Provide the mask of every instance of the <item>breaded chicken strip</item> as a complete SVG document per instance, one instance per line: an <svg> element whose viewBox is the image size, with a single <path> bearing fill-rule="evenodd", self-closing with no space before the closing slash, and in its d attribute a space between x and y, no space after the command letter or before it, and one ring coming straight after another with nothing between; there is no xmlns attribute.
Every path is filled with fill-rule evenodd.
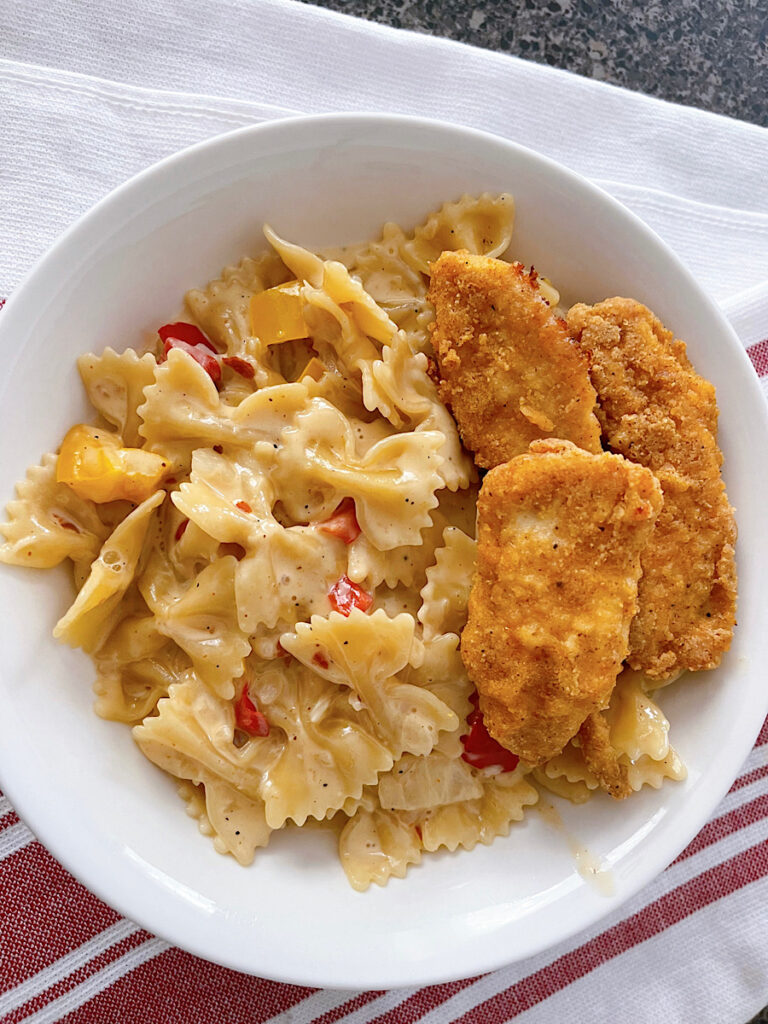
<svg viewBox="0 0 768 1024"><path fill-rule="evenodd" d="M588 451L600 452L600 428L594 413L596 397L589 380L587 360L569 337L564 324L541 296L535 272L527 273L522 265L462 252L444 252L433 265L428 297L436 310L432 338L440 373L440 396L453 412L463 441L481 467L492 468L527 450L530 442L547 436L566 438Z"/></svg>
<svg viewBox="0 0 768 1024"><path fill-rule="evenodd" d="M652 470L662 485L664 504L651 541L642 557L643 574L639 590L639 611L631 626L629 664L656 679L666 679L684 669L697 670L715 668L731 642L735 618L737 583L734 556L736 532L733 510L728 501L720 473L722 454L716 442L717 412L714 387L694 371L687 357L685 344L673 336L647 308L632 299L612 298L591 307L580 304L569 310L568 323L591 360L591 377L599 396L598 414L606 441L611 449Z"/></svg>
<svg viewBox="0 0 768 1024"><path fill-rule="evenodd" d="M557 754L592 712L606 707L628 648L629 624L636 610L641 551L647 542L662 502L660 487L651 472L616 455L587 453L566 441L551 439L533 442L529 452L495 468L484 479L478 502L478 560L469 601L469 621L462 634L461 654L468 673L477 688L487 728L497 741L534 766Z"/></svg>

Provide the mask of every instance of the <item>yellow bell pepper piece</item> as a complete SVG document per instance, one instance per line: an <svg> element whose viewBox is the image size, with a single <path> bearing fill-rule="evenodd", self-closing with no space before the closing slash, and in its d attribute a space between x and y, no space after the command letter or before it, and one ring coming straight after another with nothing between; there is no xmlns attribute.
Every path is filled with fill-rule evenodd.
<svg viewBox="0 0 768 1024"><path fill-rule="evenodd" d="M57 481L66 483L79 497L101 503L122 499L138 503L142 502L153 493L168 470L168 462L159 455L137 448L123 447L119 436L109 431L82 424L71 427L63 439L58 457L56 475Z"/></svg>
<svg viewBox="0 0 768 1024"><path fill-rule="evenodd" d="M301 295L301 285L299 281L291 281L266 290L253 296L250 303L250 315L251 333L261 341L264 346L309 337L309 331L302 312L303 302Z"/></svg>

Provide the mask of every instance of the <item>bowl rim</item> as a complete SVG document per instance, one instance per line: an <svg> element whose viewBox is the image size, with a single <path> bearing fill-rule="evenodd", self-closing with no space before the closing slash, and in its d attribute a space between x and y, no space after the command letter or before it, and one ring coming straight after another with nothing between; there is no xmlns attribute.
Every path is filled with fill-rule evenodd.
<svg viewBox="0 0 768 1024"><path fill-rule="evenodd" d="M761 401L763 434L768 437L768 411L746 352L725 316L667 244L634 213L599 186L551 158L493 133L429 118L395 114L344 112L282 117L213 136L170 155L137 173L108 193L60 235L13 290L0 319L0 341L24 323L31 292L47 280L54 280L71 247L82 248L104 216L120 210L136 193L183 168L191 169L205 153L220 156L243 139L274 141L287 132L286 145L290 148L294 133L318 128L331 134L343 128L350 133L377 127L395 131L402 129L491 144L545 167L577 191L589 194L614 208L644 242L667 256L679 274L698 295L703 306L730 347L729 356L746 367ZM308 963L287 968L255 963L246 956L220 955L196 935L181 932L181 925L171 926L158 907L145 900L140 912L131 902L132 892L113 880L108 870L98 870L99 859L71 842L44 809L45 800L35 799L33 788L25 785L23 775L0 755L0 785L11 803L39 840L75 878L110 906L154 934L198 956L233 969L291 984L359 989L359 971L352 977L341 964L335 977L322 976ZM760 709L755 711L754 725L739 731L740 742L723 755L720 783L698 799L697 813L678 823L677 839L656 849L619 897L563 926L557 936L534 941L523 955L487 957L479 964L471 960L461 974L454 968L430 970L422 974L385 967L376 975L363 977L368 989L441 983L525 960L569 940L623 905L665 869L700 830L728 790L755 741L768 711L768 689Z"/></svg>

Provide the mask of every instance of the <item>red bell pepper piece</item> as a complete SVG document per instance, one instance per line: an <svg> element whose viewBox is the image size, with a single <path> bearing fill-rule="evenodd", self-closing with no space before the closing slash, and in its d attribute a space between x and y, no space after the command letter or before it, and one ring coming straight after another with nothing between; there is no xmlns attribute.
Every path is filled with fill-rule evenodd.
<svg viewBox="0 0 768 1024"><path fill-rule="evenodd" d="M499 744L488 732L484 722L482 713L479 708L479 700L476 691L470 698L474 708L467 717L467 723L470 727L469 733L460 737L464 750L461 756L467 763L476 768L500 767L503 773L514 770L519 762L519 757Z"/></svg>
<svg viewBox="0 0 768 1024"><path fill-rule="evenodd" d="M362 532L356 517L355 501L348 497L343 499L334 512L328 519L319 524L319 529L323 532L339 538L346 544L352 543Z"/></svg>
<svg viewBox="0 0 768 1024"><path fill-rule="evenodd" d="M218 383L221 379L221 366L216 348L196 326L188 323L179 322L159 327L158 332L164 344L164 352L165 358L173 347L186 352L206 371L214 382Z"/></svg>
<svg viewBox="0 0 768 1024"><path fill-rule="evenodd" d="M334 610L348 617L352 609L356 607L365 612L370 608L373 602L373 597L344 575L334 584L328 594L330 602Z"/></svg>
<svg viewBox="0 0 768 1024"><path fill-rule="evenodd" d="M248 695L247 683L235 705L235 717L237 727L250 735L265 737L269 735L270 727L266 717L256 707Z"/></svg>
<svg viewBox="0 0 768 1024"><path fill-rule="evenodd" d="M181 341L193 346L200 344L218 356L218 351L213 344L197 326L184 322L177 322L162 326L157 331L164 343L170 340Z"/></svg>

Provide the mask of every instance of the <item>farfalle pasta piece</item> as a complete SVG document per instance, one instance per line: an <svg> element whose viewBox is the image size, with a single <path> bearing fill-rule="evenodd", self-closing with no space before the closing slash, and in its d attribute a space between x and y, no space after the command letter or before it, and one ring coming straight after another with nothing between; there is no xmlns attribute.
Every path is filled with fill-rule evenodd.
<svg viewBox="0 0 768 1024"><path fill-rule="evenodd" d="M338 685L349 687L353 702L357 702L371 715L377 734L397 760L404 752L426 754L433 748L442 730L454 731L458 726L458 718L446 703L427 689L399 679L397 674L407 667L414 644L414 621L411 615L401 614L391 620L382 610L367 615L355 607L347 617L335 612L325 619L314 615L310 622L297 624L295 632L281 636L282 647L318 674Z"/></svg>
<svg viewBox="0 0 768 1024"><path fill-rule="evenodd" d="M426 583L426 570L435 563L435 552L443 543L443 534L446 527L450 526L460 529L468 536L474 537L477 493L476 484L454 493L445 488L437 492L438 506L431 514L431 525L422 530L420 543L381 551L362 533L349 547L348 577L357 582L368 581L374 588L382 582L393 588L401 584L410 586L416 591L420 591Z"/></svg>
<svg viewBox="0 0 768 1024"><path fill-rule="evenodd" d="M537 803L539 796L538 792L518 771L498 774L483 781L483 795L479 798L461 803L452 803L430 809L419 816L418 823L421 832L424 849L431 852L443 847L452 851L460 847L471 851L478 842L489 846L497 837L508 835L513 822L521 820L527 807Z"/></svg>
<svg viewBox="0 0 768 1024"><path fill-rule="evenodd" d="M431 524L422 530L420 543L399 546L385 551L379 550L363 532L349 545L347 575L358 584L366 580L374 588L383 583L388 587L406 586L418 592L426 580L426 570L434 561L434 554L442 539L444 520L438 509L431 514Z"/></svg>
<svg viewBox="0 0 768 1024"><path fill-rule="evenodd" d="M618 756L624 756L632 763L645 756L657 761L663 760L669 752L669 722L659 706L645 692L643 674L626 668L618 678L608 708L604 713L609 726L611 742Z"/></svg>
<svg viewBox="0 0 768 1024"><path fill-rule="evenodd" d="M144 754L159 767L177 777L205 787L207 817L228 850L243 864L251 860L255 847L267 845L271 829L267 824L259 789L264 770L278 752L279 745L273 736L252 738L242 748L234 744L234 714L231 702L219 699L190 671L170 688L169 695L159 701L156 714L132 729L135 741ZM236 837L227 833L225 818L234 807L248 819L250 850L233 843Z"/></svg>
<svg viewBox="0 0 768 1024"><path fill-rule="evenodd" d="M434 751L423 757L406 754L384 775L379 779L378 788L379 801L383 809L413 811L480 798L483 794L483 784L467 763L460 758L449 756Z"/></svg>
<svg viewBox="0 0 768 1024"><path fill-rule="evenodd" d="M181 578L190 578L220 556L220 542L200 528L195 522L178 514L174 508L173 513L167 516L165 548L168 559L177 576Z"/></svg>
<svg viewBox="0 0 768 1024"><path fill-rule="evenodd" d="M174 643L159 631L157 621L144 606L138 611L129 613L112 631L97 653L95 660L98 675L94 685L96 713L109 720L136 724L153 711L159 699L167 694L169 687L189 665L189 660Z"/></svg>
<svg viewBox="0 0 768 1024"><path fill-rule="evenodd" d="M398 225L390 222L384 225L379 241L349 247L337 252L325 252L326 258L333 258L343 263L351 273L360 280L366 291L399 329L404 329L412 342L416 341L415 350L422 351L427 340L426 325L432 317L426 299L426 285L422 274L408 265L402 257L402 248L409 238Z"/></svg>
<svg viewBox="0 0 768 1024"><path fill-rule="evenodd" d="M435 564L426 570L427 582L421 591L422 604L417 616L423 627L424 640L430 640L442 633L460 633L467 621L467 605L476 558L476 541L455 527L447 527L443 535L443 546L435 551Z"/></svg>
<svg viewBox="0 0 768 1024"><path fill-rule="evenodd" d="M116 428L126 446L138 447L143 443L138 430L140 423L138 409L144 400L143 390L153 384L157 364L153 355L149 353L140 356L131 348L119 354L109 347L98 356L91 353L79 356L78 367L82 381L91 404L106 420Z"/></svg>
<svg viewBox="0 0 768 1024"><path fill-rule="evenodd" d="M627 764L627 777L630 788L636 792L645 786L656 789L660 788L664 780L681 781L687 777L687 771L682 761L674 749L670 748L664 758L657 760L644 755L636 761Z"/></svg>
<svg viewBox="0 0 768 1024"><path fill-rule="evenodd" d="M276 441L280 433L293 419L296 413L306 405L307 389L300 383L279 384L261 389L234 406L225 404L207 372L188 353L172 348L166 361L157 368L154 384L145 390L145 401L138 411L142 421L139 431L146 443L145 447L162 455L177 468L185 469L189 464L193 450L199 448L225 444L239 448L250 448L259 441Z"/></svg>
<svg viewBox="0 0 768 1024"><path fill-rule="evenodd" d="M536 775L540 774L551 780L563 779L570 784L575 785L581 783L589 790L593 791L599 788L599 782L587 766L580 748L572 739L560 753L546 762L537 770Z"/></svg>
<svg viewBox="0 0 768 1024"><path fill-rule="evenodd" d="M256 849L266 847L273 829L266 820L264 802L260 799L253 799L220 777L202 771L200 778L204 788L206 815L214 834L214 846L219 853L231 853L240 864L246 865L252 862Z"/></svg>
<svg viewBox="0 0 768 1024"><path fill-rule="evenodd" d="M604 788L621 797L648 785L658 789L664 778L679 780L686 778L685 769L679 757L668 743L669 723L658 705L647 695L642 674L626 669L619 677L608 709L599 714L607 727L608 746L598 751L585 751L584 744L591 742L589 734L580 735L566 745L562 752L545 763L535 774L536 780L553 792L578 803L584 802L597 789ZM621 791L616 788L616 776L621 778Z"/></svg>
<svg viewBox="0 0 768 1024"><path fill-rule="evenodd" d="M421 842L416 827L396 812L390 812L378 808L373 810L360 809L351 817L341 833L339 840L339 854L342 866L352 887L359 892L367 890L372 882L383 887L391 877L404 878L409 865L418 863L421 859Z"/></svg>
<svg viewBox="0 0 768 1024"><path fill-rule="evenodd" d="M242 355L247 349L251 336L249 312L250 301L253 295L289 280L290 274L276 253L269 252L257 257L246 257L239 264L225 268L220 278L210 282L205 288L189 290L185 297L187 305L197 323L218 348L230 355ZM259 387L267 382L258 380Z"/></svg>
<svg viewBox="0 0 768 1024"><path fill-rule="evenodd" d="M344 309L323 289L306 286L302 293L306 304L305 315L311 331L313 342L324 363L337 367L362 399L361 373L363 368L379 357L380 349L361 328L350 312Z"/></svg>
<svg viewBox="0 0 768 1024"><path fill-rule="evenodd" d="M428 690L453 711L462 726L472 708L470 697L474 690L474 686L469 680L461 658L459 646L459 636L453 633L445 633L420 644L418 650L418 657L412 659L400 674L400 678L417 686Z"/></svg>
<svg viewBox="0 0 768 1024"><path fill-rule="evenodd" d="M245 865L252 863L256 849L266 847L272 830L266 825L263 806L260 801L253 801L226 783L202 771L203 782L197 785L187 780L179 780L177 790L186 807L187 814L196 820L201 834L212 839L215 850L223 854L230 853L240 864Z"/></svg>
<svg viewBox="0 0 768 1024"><path fill-rule="evenodd" d="M259 801L252 801L226 783L202 771L203 783L197 785L186 780L179 780L177 790L186 807L187 814L196 820L201 834L213 839L214 848L221 854L230 853L240 864L245 865L252 863L256 849L266 846L272 831L265 824L263 806Z"/></svg>
<svg viewBox="0 0 768 1024"><path fill-rule="evenodd" d="M282 447L275 475L284 506L291 517L299 522L305 515L314 520L326 519L344 496L354 498L359 526L375 546L382 550L419 543L421 530L431 523L429 512L439 504L434 492L441 486L439 449L444 437L437 431L397 434L377 442L360 458L356 452L352 425L341 412L321 399L312 399L305 410L296 416L295 423L281 434Z"/></svg>
<svg viewBox="0 0 768 1024"><path fill-rule="evenodd" d="M89 576L69 610L57 623L53 632L55 637L74 647L81 647L89 653L94 652L109 632L108 623L134 579L152 516L165 497L165 491L158 491L139 505L115 530L104 544L97 559L93 563Z"/></svg>
<svg viewBox="0 0 768 1024"><path fill-rule="evenodd" d="M413 353L403 332L398 332L390 344L384 346L380 358L367 363L362 367L363 395L366 408L378 411L397 427L407 427L414 431L440 431L444 439L439 451L442 460L440 471L444 486L452 490L467 487L476 476L472 461L462 447L455 422L438 396L436 386L427 373L427 357L422 353Z"/></svg>
<svg viewBox="0 0 768 1024"><path fill-rule="evenodd" d="M264 540L239 562L236 574L236 596L239 619L244 630L254 632L261 624L279 633L314 614L326 614L331 608L328 592L344 573L344 553L340 544L327 537L319 538L316 529L299 527L284 528L275 523L265 534Z"/></svg>
<svg viewBox="0 0 768 1024"><path fill-rule="evenodd" d="M196 821L201 834L210 838L215 835L206 811L204 785L196 784L184 779L177 779L177 793L184 803L187 815Z"/></svg>
<svg viewBox="0 0 768 1024"><path fill-rule="evenodd" d="M430 274L430 265L446 250L455 251L464 249L474 254L499 257L509 248L514 222L514 200L510 194L491 195L486 193L478 197L464 196L456 202L447 203L428 217L424 224L415 230L413 236L402 248L404 258L410 266L424 274Z"/></svg>
<svg viewBox="0 0 768 1024"><path fill-rule="evenodd" d="M99 716L107 720L122 722L131 725L139 724L146 716L151 714L161 698L167 695L170 685L177 680L179 671L187 667L188 661L180 661L174 654L162 652L162 656L129 661L116 668L105 669L98 674L94 686L95 699L93 708Z"/></svg>
<svg viewBox="0 0 768 1024"><path fill-rule="evenodd" d="M0 525L0 533L6 540L0 547L0 562L36 568L51 568L70 557L73 561L89 563L95 559L109 531L101 520L93 503L79 497L65 484L56 482L57 455L45 454L39 466L33 466L28 469L25 479L16 485L17 498L7 504L8 521Z"/></svg>
<svg viewBox="0 0 768 1024"><path fill-rule="evenodd" d="M203 782L197 785L186 780L179 780L177 791L185 803L187 814L196 820L201 834L212 839L217 852L223 854L229 853L241 864L245 866L252 863L256 849L266 847L272 831L266 824L262 802L252 800L225 782L203 771L201 775Z"/></svg>
<svg viewBox="0 0 768 1024"><path fill-rule="evenodd" d="M406 585L400 584L393 588L382 586L376 587L372 607L374 611L380 609L384 611L388 617L393 618L400 614L408 614L415 619L420 607L420 599L418 593Z"/></svg>
<svg viewBox="0 0 768 1024"><path fill-rule="evenodd" d="M282 632L314 613L324 614L330 611L329 589L346 571L346 557L343 544L312 526L283 527L271 513L277 495L271 477L273 464L257 457L255 452L249 457L244 453L235 459L202 449L193 454L190 481L181 485L171 498L179 511L200 529L220 542L241 544L244 555L235 569L235 596L240 627L247 634L253 634L262 624L272 629L280 623ZM267 445L268 455L274 455L274 449Z"/></svg>
<svg viewBox="0 0 768 1024"><path fill-rule="evenodd" d="M530 777L542 788L577 805L584 803L592 797L594 790L581 780L570 781L564 776L550 777L546 772L546 766L534 768Z"/></svg>
<svg viewBox="0 0 768 1024"><path fill-rule="evenodd" d="M686 778L687 772L681 760L669 743L669 722L659 706L646 694L644 675L627 668L619 677L608 708L603 714L608 724L610 740L620 764L625 765L628 788L636 792L646 784L658 790L665 778L680 781Z"/></svg>
<svg viewBox="0 0 768 1024"><path fill-rule="evenodd" d="M210 449L201 448L193 453L189 481L183 482L171 496L171 500L180 513L206 533L221 543L238 543L247 548L261 531L264 521L274 522L272 508L276 500L276 491L270 473L273 463L271 446L257 446L254 451L225 456Z"/></svg>
<svg viewBox="0 0 768 1024"><path fill-rule="evenodd" d="M239 628L235 598L235 570L238 560L232 556L224 556L203 569L176 600L170 601L155 609L158 631L171 639L188 655L198 676L215 694L225 699L233 697L235 690L234 681L244 673L244 659L250 654L250 643Z"/></svg>
<svg viewBox="0 0 768 1024"><path fill-rule="evenodd" d="M267 823L278 829L289 819L301 826L310 818L321 820L362 795L363 787L375 782L381 772L389 769L394 761L392 753L377 735L371 716L365 710L352 707L347 688L330 684L304 664L293 661L288 666L270 667L253 673L250 691L270 723L271 735L277 731L282 736L280 752L266 769L260 784L260 794L264 801Z"/></svg>
<svg viewBox="0 0 768 1024"><path fill-rule="evenodd" d="M269 227L265 227L264 233L283 261L299 280L305 281L314 289L324 292L333 303L345 309L365 335L381 344L387 343L395 333L396 327L384 311L378 306L359 281L351 277L346 267L338 261L325 261L299 246L285 241L275 234Z"/></svg>

